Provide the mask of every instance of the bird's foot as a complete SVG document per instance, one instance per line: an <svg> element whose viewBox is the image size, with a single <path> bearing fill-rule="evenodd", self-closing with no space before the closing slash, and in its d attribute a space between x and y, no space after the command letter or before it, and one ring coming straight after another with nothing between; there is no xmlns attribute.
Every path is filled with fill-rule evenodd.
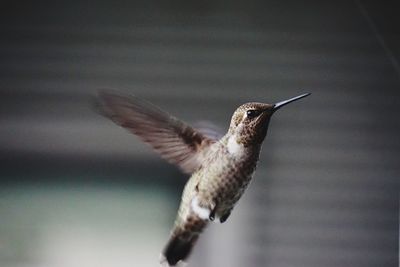
<svg viewBox="0 0 400 267"><path fill-rule="evenodd" d="M214 221L215 220L215 216L217 208L217 206L215 206L210 213L209 218L210 221Z"/></svg>
<svg viewBox="0 0 400 267"><path fill-rule="evenodd" d="M210 213L209 218L210 221L214 221L215 220L216 212L218 207L218 203L216 202L215 201L213 208L212 208Z"/></svg>
<svg viewBox="0 0 400 267"><path fill-rule="evenodd" d="M224 223L228 218L230 216L231 212L230 211L224 214L224 215L220 217L220 223Z"/></svg>

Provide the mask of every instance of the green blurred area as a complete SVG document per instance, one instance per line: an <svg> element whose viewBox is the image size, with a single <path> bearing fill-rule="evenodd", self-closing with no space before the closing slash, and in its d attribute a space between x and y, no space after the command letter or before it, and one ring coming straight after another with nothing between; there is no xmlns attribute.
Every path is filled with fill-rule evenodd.
<svg viewBox="0 0 400 267"><path fill-rule="evenodd" d="M110 266L117 261L119 266L155 266L160 251L168 235L176 207L175 202L167 188L156 188L140 185L127 187L112 185L24 185L3 186L0 191L0 266L6 267L23 266L35 266L36 263L47 266Z"/></svg>

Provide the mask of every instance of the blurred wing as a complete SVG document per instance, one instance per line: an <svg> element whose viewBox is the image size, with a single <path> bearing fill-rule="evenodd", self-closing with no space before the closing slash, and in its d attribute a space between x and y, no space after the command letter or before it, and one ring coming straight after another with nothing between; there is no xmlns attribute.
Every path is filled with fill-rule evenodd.
<svg viewBox="0 0 400 267"><path fill-rule="evenodd" d="M165 159L169 162L177 165L186 173L191 173L197 169L202 163L205 152L211 144L217 141L205 136L188 125L181 121L173 117L151 104L138 98L131 96L125 96L109 92L100 92L97 103L98 110L105 116L109 118L117 124L127 129L136 135L143 141L154 148Z"/></svg>
<svg viewBox="0 0 400 267"><path fill-rule="evenodd" d="M198 121L200 122L196 122L193 126L198 132L209 138L213 140L218 140L222 138L223 136L223 132L220 127L219 127L212 123L208 121Z"/></svg>

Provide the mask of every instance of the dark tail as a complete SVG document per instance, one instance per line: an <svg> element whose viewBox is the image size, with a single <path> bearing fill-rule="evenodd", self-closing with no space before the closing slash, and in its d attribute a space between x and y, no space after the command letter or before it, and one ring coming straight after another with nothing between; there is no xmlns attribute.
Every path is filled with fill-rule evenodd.
<svg viewBox="0 0 400 267"><path fill-rule="evenodd" d="M179 261L183 261L187 259L191 252L200 234L207 224L207 221L197 218L190 217L184 225L174 229L171 236L162 253L164 258L163 260L167 262L169 266L175 266Z"/></svg>

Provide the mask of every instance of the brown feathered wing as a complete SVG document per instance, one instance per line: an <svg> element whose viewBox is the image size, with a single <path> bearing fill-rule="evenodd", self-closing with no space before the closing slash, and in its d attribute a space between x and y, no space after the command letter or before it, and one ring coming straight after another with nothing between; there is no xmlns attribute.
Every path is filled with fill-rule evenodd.
<svg viewBox="0 0 400 267"><path fill-rule="evenodd" d="M99 93L96 105L101 114L109 118L117 124L127 129L136 135L143 141L151 146L165 159L169 162L176 165L186 173L191 173L200 167L206 152L210 145L216 141L215 139L208 137L190 126L165 112L150 103L136 97L123 95L117 93L103 91Z"/></svg>

